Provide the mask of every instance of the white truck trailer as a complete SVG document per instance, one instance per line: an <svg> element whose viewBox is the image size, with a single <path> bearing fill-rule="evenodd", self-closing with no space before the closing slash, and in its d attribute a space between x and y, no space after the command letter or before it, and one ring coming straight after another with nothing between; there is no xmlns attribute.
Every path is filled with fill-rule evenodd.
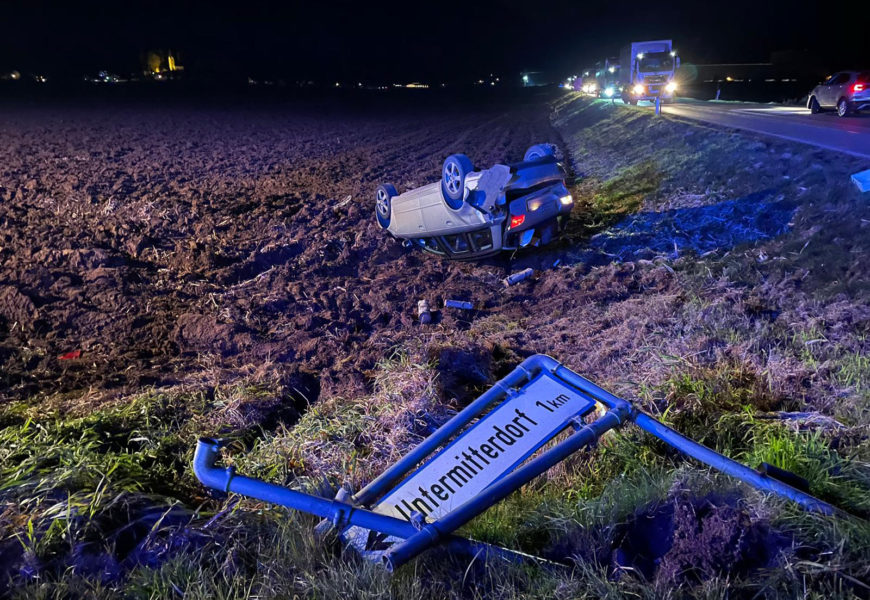
<svg viewBox="0 0 870 600"><path fill-rule="evenodd" d="M679 65L679 58L673 49L672 40L654 40L656 41L633 42L622 49L620 56L620 69L622 89L622 98L625 103L634 104L641 100L654 100L659 97L663 103L673 102L677 89L675 73Z"/></svg>

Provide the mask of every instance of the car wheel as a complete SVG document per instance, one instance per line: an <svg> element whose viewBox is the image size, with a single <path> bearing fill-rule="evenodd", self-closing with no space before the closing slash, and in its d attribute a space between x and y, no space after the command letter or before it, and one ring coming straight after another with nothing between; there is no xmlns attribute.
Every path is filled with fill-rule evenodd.
<svg viewBox="0 0 870 600"><path fill-rule="evenodd" d="M845 117L850 115L851 111L848 101L845 98L841 98L837 104L837 113L839 117Z"/></svg>
<svg viewBox="0 0 870 600"><path fill-rule="evenodd" d="M535 144L526 150L523 160L524 162L533 161L537 161L549 157L555 157L555 148L550 144Z"/></svg>
<svg viewBox="0 0 870 600"><path fill-rule="evenodd" d="M473 165L470 159L464 154L453 154L446 159L442 169L441 188L443 197L448 206L455 210L461 208L464 200L464 185L467 174L473 171Z"/></svg>
<svg viewBox="0 0 870 600"><path fill-rule="evenodd" d="M393 198L398 195L396 188L391 184L380 184L376 191L376 214L379 225L385 230L389 227L391 220L391 203Z"/></svg>
<svg viewBox="0 0 870 600"><path fill-rule="evenodd" d="M809 103L809 108L812 114L816 114L820 113L822 109L815 96L811 96Z"/></svg>

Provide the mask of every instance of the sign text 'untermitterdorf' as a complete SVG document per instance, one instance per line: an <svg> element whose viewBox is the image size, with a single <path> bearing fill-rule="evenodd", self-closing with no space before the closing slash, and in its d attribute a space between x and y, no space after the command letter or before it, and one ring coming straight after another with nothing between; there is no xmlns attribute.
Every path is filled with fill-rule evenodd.
<svg viewBox="0 0 870 600"><path fill-rule="evenodd" d="M570 419L589 410L594 402L578 394L570 387L547 374L542 374L514 395L503 402L421 467L381 500L375 508L377 512L409 520L412 513L419 512L431 521L443 516L475 496L518 464L565 427Z"/></svg>

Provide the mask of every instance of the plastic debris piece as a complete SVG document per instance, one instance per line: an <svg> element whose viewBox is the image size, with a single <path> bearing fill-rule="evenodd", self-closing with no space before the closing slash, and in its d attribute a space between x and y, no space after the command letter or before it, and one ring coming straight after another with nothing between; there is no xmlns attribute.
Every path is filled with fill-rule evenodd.
<svg viewBox="0 0 870 600"><path fill-rule="evenodd" d="M513 274L504 279L503 283L507 286L513 285L530 277L533 275L534 271L532 268L527 268L523 270Z"/></svg>
<svg viewBox="0 0 870 600"><path fill-rule="evenodd" d="M870 191L870 169L864 171L853 174L851 177L852 182L857 186L859 190L863 193Z"/></svg>
<svg viewBox="0 0 870 600"><path fill-rule="evenodd" d="M455 300L450 299L445 301L445 307L456 308L466 310L473 310L473 303L465 301Z"/></svg>
<svg viewBox="0 0 870 600"><path fill-rule="evenodd" d="M75 350L63 354L58 357L59 360L72 360L80 358L82 351L80 350Z"/></svg>
<svg viewBox="0 0 870 600"><path fill-rule="evenodd" d="M417 310L420 323L424 325L432 323L432 317L429 306L427 300L423 299L418 301L417 306Z"/></svg>

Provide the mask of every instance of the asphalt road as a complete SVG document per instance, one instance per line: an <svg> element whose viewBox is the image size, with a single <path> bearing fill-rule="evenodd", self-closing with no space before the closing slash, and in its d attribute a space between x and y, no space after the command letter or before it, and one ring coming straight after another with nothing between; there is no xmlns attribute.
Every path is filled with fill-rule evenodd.
<svg viewBox="0 0 870 600"><path fill-rule="evenodd" d="M809 110L801 107L746 103L731 103L681 100L676 104L662 106L663 114L703 121L719 125L783 138L861 157L870 158L870 112L840 119L833 111L811 116Z"/></svg>

